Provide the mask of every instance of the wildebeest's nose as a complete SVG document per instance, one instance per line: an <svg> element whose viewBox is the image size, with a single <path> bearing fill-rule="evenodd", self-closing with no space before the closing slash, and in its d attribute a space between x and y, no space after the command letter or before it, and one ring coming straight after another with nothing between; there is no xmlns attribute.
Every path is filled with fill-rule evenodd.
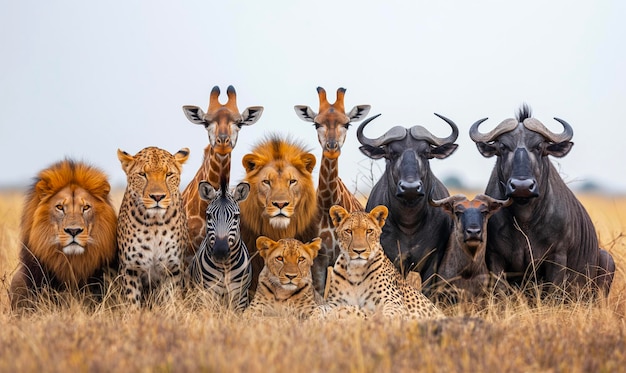
<svg viewBox="0 0 626 373"><path fill-rule="evenodd" d="M423 189L423 185L421 180L415 181L411 181L401 180L398 184L398 190L397 194L399 197L410 198L415 198L419 196L423 196L424 194Z"/></svg>
<svg viewBox="0 0 626 373"><path fill-rule="evenodd" d="M481 234L481 230L482 231L480 227L470 227L466 229L465 232L468 237L475 238L479 238Z"/></svg>
<svg viewBox="0 0 626 373"><path fill-rule="evenodd" d="M507 196L521 198L525 198L536 197L538 196L536 179L532 178L511 178L507 184Z"/></svg>

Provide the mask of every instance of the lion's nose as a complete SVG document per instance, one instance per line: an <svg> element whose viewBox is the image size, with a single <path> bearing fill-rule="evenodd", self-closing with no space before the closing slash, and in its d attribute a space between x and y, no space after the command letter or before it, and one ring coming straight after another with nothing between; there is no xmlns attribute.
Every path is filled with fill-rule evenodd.
<svg viewBox="0 0 626 373"><path fill-rule="evenodd" d="M279 202L271 202L273 203L271 204L280 209L282 209L290 204L289 203L288 201L281 201Z"/></svg>
<svg viewBox="0 0 626 373"><path fill-rule="evenodd" d="M64 230L65 232L73 237L75 237L79 234L83 232L83 229L81 228L65 228Z"/></svg>
<svg viewBox="0 0 626 373"><path fill-rule="evenodd" d="M286 277L290 280L292 280L298 276L295 274L285 274Z"/></svg>

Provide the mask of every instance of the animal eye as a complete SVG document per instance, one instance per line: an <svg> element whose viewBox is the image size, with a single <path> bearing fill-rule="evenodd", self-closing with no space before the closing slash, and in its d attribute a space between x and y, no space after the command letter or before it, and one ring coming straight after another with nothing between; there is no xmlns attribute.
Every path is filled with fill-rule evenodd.
<svg viewBox="0 0 626 373"><path fill-rule="evenodd" d="M352 230L351 229L347 229L346 228L345 233L350 234L352 234Z"/></svg>
<svg viewBox="0 0 626 373"><path fill-rule="evenodd" d="M503 143L499 143L499 148L501 152L507 152L511 150L509 146Z"/></svg>
<svg viewBox="0 0 626 373"><path fill-rule="evenodd" d="M91 208L91 206L89 205L85 205L82 207L82 211L85 212L89 211Z"/></svg>
<svg viewBox="0 0 626 373"><path fill-rule="evenodd" d="M283 262L284 258L282 256L278 256L274 259L276 259L276 261L281 262Z"/></svg>
<svg viewBox="0 0 626 373"><path fill-rule="evenodd" d="M366 230L367 235L368 234L371 234L373 231L374 230L370 228Z"/></svg>
<svg viewBox="0 0 626 373"><path fill-rule="evenodd" d="M297 183L297 180L295 179L290 179L289 181L289 185L293 185Z"/></svg>
<svg viewBox="0 0 626 373"><path fill-rule="evenodd" d="M321 126L319 123L315 122L314 123L314 127L317 129L319 129Z"/></svg>
<svg viewBox="0 0 626 373"><path fill-rule="evenodd" d="M55 207L57 210L61 211L65 210L64 209L63 205L59 204L58 203Z"/></svg>
<svg viewBox="0 0 626 373"><path fill-rule="evenodd" d="M271 183L269 182L271 181L266 179L262 181L263 184L269 186L270 186Z"/></svg>
<svg viewBox="0 0 626 373"><path fill-rule="evenodd" d="M300 263L305 261L305 257L301 256L298 258L298 262Z"/></svg>
<svg viewBox="0 0 626 373"><path fill-rule="evenodd" d="M166 175L166 177L170 177L170 176L174 175L174 173L170 171L171 172L167 172Z"/></svg>
<svg viewBox="0 0 626 373"><path fill-rule="evenodd" d="M142 172L137 173L140 175L140 176L145 178L146 177L146 173L142 171Z"/></svg>

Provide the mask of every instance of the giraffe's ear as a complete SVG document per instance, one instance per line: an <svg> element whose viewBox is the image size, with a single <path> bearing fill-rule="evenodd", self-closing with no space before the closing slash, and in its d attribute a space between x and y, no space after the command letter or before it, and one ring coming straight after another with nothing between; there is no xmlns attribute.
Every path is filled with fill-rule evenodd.
<svg viewBox="0 0 626 373"><path fill-rule="evenodd" d="M201 108L197 106L187 105L186 105L182 107L184 113L190 122L191 122L195 124L206 125L205 114Z"/></svg>
<svg viewBox="0 0 626 373"><path fill-rule="evenodd" d="M245 109L241 115L242 115L242 121L240 122L240 126L247 125L245 126L251 125L257 122L260 118L263 112L264 108L261 106L253 106Z"/></svg>
<svg viewBox="0 0 626 373"><path fill-rule="evenodd" d="M369 113L371 106L369 105L357 105L346 115L350 118L350 122L363 120L362 119Z"/></svg>
<svg viewBox="0 0 626 373"><path fill-rule="evenodd" d="M216 196L216 191L210 183L204 180L199 183L198 187L199 193L200 198L206 201L212 201Z"/></svg>
<svg viewBox="0 0 626 373"><path fill-rule="evenodd" d="M308 106L304 105L295 105L294 109L299 118L303 120L304 121L310 122L314 122L314 118L318 115Z"/></svg>

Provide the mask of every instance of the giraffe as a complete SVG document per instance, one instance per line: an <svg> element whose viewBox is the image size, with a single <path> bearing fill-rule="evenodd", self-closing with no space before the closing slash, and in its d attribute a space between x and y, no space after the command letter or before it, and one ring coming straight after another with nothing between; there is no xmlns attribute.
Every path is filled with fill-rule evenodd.
<svg viewBox="0 0 626 373"><path fill-rule="evenodd" d="M206 234L206 210L209 203L200 197L198 187L199 183L204 180L208 181L216 190L220 188L220 176L225 177L227 186L230 178L231 153L237 142L238 134L243 125L252 125L262 116L263 106L252 106L247 108L240 114L237 106L235 89L232 85L227 88L228 101L223 105L219 101L220 90L218 86L214 86L210 94L209 106L205 114L200 107L187 105L183 106L183 110L188 120L195 124L203 125L208 133L209 143L204 150L204 156L202 164L193 178L184 190L182 196L187 216L189 234L192 244L190 248L192 252L187 253L186 257L192 256L199 248Z"/></svg>
<svg viewBox="0 0 626 373"><path fill-rule="evenodd" d="M348 189L338 175L338 161L348 128L352 121L358 121L364 118L370 110L370 105L357 105L346 115L344 105L345 88L338 88L336 102L332 105L327 101L326 92L322 87L317 87L319 99L319 113L315 113L311 108L305 105L298 105L294 106L297 115L304 121L313 122L318 134L318 140L322 148L322 155L317 192L317 200L320 217L318 232L322 242L320 253L313 266L313 272L316 289L322 293L324 289L327 271L327 267L333 265L340 252L331 218L329 212L331 206L338 204L350 212L363 210L363 206Z"/></svg>

